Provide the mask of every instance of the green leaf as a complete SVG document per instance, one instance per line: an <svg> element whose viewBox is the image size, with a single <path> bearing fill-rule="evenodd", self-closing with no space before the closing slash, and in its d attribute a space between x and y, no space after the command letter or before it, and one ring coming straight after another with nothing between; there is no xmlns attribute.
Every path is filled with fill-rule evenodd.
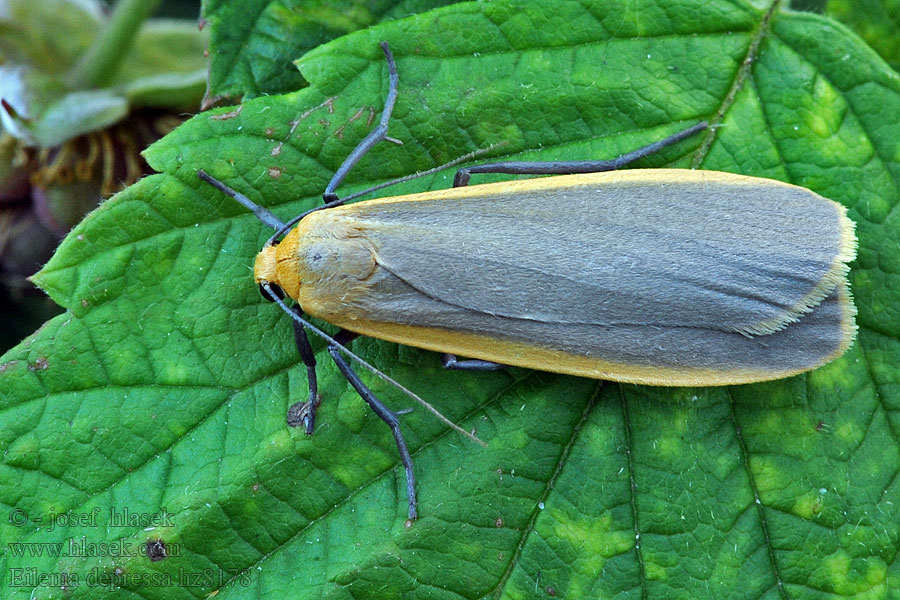
<svg viewBox="0 0 900 600"><path fill-rule="evenodd" d="M728 0L562 0L552 3L501 0L461 4L349 35L312 51L298 62L308 88L198 115L146 152L158 174L145 179L108 201L75 229L35 280L69 311L0 359L0 488L9 517L1 520L3 576L24 597L60 597L59 587L26 576L69 574L67 595L90 599L115 586L145 598L309 597L314 598L470 597L817 598L844 596L888 598L900 584L897 559L900 536L898 413L900 226L897 210L900 146L900 78L844 27L817 15L765 11ZM491 155L531 159L611 157L708 118L713 130L645 161L642 166L689 165L766 176L802 185L849 206L861 246L850 277L859 312L860 338L843 358L804 376L765 384L705 389L644 388L515 369L483 374L444 372L434 354L366 338L354 342L354 350L490 443L486 449L469 443L420 409L401 418L419 476L420 520L407 526L403 475L391 435L335 370L318 342L321 407L314 437L285 427L286 407L306 396L306 375L297 358L288 317L260 298L249 274L254 255L270 232L238 206L194 177L201 167L286 218L316 204L332 173L377 119L388 87L379 41L389 40L400 72L400 93L390 133L404 145L380 144L350 173L342 194L503 142ZM34 556L37 542L94 543L91 556ZM390 193L449 187L448 173L399 185ZM377 395L396 410L409 405L395 390L364 374ZM125 512L166 517L118 527ZM144 557L148 545L168 550L157 562ZM134 555L98 546L117 541ZM52 513L68 526L48 530Z"/></svg>
<svg viewBox="0 0 900 600"><path fill-rule="evenodd" d="M452 0L245 0L239 3L223 0L205 0L202 14L210 24L212 44L216 51L211 54L208 102L227 96L242 96L247 99L261 95L287 93L305 86L307 82L291 63L307 51L334 38L385 20L396 19L453 3Z"/></svg>

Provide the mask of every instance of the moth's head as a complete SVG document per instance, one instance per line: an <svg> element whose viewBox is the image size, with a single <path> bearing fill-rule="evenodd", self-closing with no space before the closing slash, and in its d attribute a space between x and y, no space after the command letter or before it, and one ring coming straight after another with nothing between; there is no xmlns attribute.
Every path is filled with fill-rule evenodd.
<svg viewBox="0 0 900 600"><path fill-rule="evenodd" d="M263 284L268 284L275 294L279 294L282 298L286 295L298 300L300 282L296 265L297 230L293 229L280 243L267 244L257 255L254 264L254 279L260 287L264 298L271 300L263 288Z"/></svg>
<svg viewBox="0 0 900 600"><path fill-rule="evenodd" d="M261 285L264 283L278 284L277 265L277 244L263 246L261 251L257 254L254 264L254 277L257 284Z"/></svg>
<svg viewBox="0 0 900 600"><path fill-rule="evenodd" d="M254 277L263 298L271 302L276 301L272 294L282 300L286 297L277 281L278 277L276 268L277 262L276 249L276 245L266 245L260 253L256 257L254 265Z"/></svg>

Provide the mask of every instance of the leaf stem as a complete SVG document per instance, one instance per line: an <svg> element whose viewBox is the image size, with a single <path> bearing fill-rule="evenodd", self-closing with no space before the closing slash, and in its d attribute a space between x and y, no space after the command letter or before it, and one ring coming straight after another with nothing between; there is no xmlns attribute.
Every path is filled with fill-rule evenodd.
<svg viewBox="0 0 900 600"><path fill-rule="evenodd" d="M102 87L109 84L114 78L123 58L127 55L136 34L143 22L155 11L161 0L119 0L114 9L104 29L72 70L69 79L74 87L81 89Z"/></svg>

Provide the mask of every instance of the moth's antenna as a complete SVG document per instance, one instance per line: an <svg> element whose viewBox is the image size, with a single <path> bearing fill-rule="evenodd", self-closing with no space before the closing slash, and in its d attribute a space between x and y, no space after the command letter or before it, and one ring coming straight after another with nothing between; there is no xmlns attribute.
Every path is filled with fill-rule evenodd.
<svg viewBox="0 0 900 600"><path fill-rule="evenodd" d="M290 317L299 323L305 328L314 333L335 347L348 358L354 361L375 375L396 388L409 397L417 402L448 426L482 446L488 445L471 433L466 431L451 421L432 405L410 390L386 374L376 368L354 353L323 331L295 313L275 294L267 281L261 284L271 299L275 301Z"/></svg>
<svg viewBox="0 0 900 600"><path fill-rule="evenodd" d="M354 193L344 198L334 200L304 212L286 222L282 222L271 211L255 203L246 196L229 187L202 170L197 170L197 176L235 200L252 212L261 222L275 230L274 235L268 240L266 245L271 245L275 240L283 235L293 226L311 213L341 205L348 201L353 200L370 193L390 186L433 174L445 169L453 167L487 153L506 144L505 140L460 156L450 161L427 170L414 173L379 184Z"/></svg>
<svg viewBox="0 0 900 600"><path fill-rule="evenodd" d="M279 219L270 211L264 207L258 205L244 195L229 187L220 181L212 177L202 170L197 170L197 176L201 179L227 195L248 209L264 224L277 230L285 227L284 223Z"/></svg>

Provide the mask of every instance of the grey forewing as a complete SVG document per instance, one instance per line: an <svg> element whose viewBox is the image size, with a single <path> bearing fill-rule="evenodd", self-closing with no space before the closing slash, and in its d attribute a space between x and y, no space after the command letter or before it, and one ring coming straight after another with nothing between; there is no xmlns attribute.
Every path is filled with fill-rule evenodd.
<svg viewBox="0 0 900 600"><path fill-rule="evenodd" d="M833 204L807 191L757 180L752 185L709 183L703 187L669 184L565 187L530 196L522 194L435 201L376 204L357 213L382 267L419 292L439 302L485 315L560 325L632 326L640 328L696 327L731 332L767 322L787 319L787 312L809 294L831 267L840 244L839 222Z"/></svg>
<svg viewBox="0 0 900 600"><path fill-rule="evenodd" d="M726 369L730 368L759 369L780 372L793 369L800 370L817 366L837 351L843 340L845 314L841 296L847 297L846 283L840 285L811 312L801 316L800 320L786 328L768 335L752 337L718 329L648 325L623 325L561 324L497 316L467 309L427 297L389 272L381 271L374 277L372 294L359 297L354 304L366 318L377 321L433 327L454 332L464 332L523 343L618 363L679 368Z"/></svg>

